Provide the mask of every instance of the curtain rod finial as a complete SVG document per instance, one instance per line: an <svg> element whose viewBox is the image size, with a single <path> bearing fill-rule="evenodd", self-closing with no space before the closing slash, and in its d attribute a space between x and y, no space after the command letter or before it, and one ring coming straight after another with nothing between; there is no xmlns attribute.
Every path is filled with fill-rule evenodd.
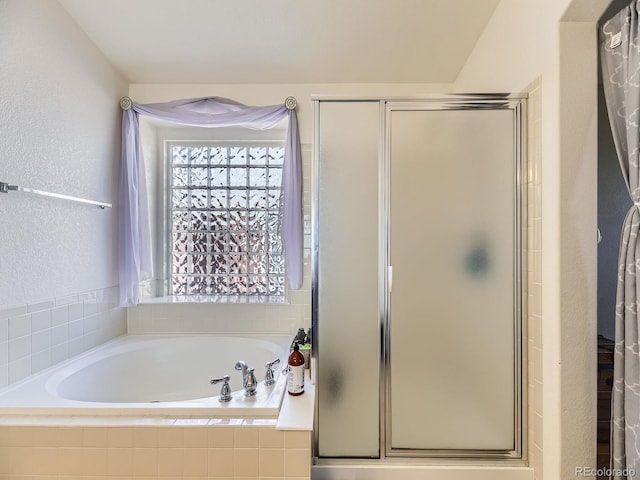
<svg viewBox="0 0 640 480"><path fill-rule="evenodd" d="M120 99L120 107L124 110L129 110L132 106L133 103L130 97L126 96L125 96Z"/></svg>
<svg viewBox="0 0 640 480"><path fill-rule="evenodd" d="M297 105L297 101L295 97L291 96L290 96L286 98L284 103L287 109L292 110L296 109Z"/></svg>

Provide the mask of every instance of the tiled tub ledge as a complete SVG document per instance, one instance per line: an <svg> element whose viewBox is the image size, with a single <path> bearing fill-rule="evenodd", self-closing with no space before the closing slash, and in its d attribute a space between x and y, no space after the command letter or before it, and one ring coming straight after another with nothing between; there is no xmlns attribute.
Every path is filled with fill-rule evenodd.
<svg viewBox="0 0 640 480"><path fill-rule="evenodd" d="M12 479L23 478L113 478L122 479L155 478L208 479L217 478L251 478L310 479L310 432L276 430L275 420L221 419L165 419L155 424L148 419L144 423L132 425L117 419L110 425L102 419L82 425L74 418L65 425L0 425L0 478Z"/></svg>
<svg viewBox="0 0 640 480"><path fill-rule="evenodd" d="M270 418L190 418L107 416L0 416L0 479L57 479L61 478L142 479L159 478L190 479L272 479L301 480L310 478L311 452L311 429L313 422L314 387L309 385L304 395L297 397L285 396L279 416Z"/></svg>

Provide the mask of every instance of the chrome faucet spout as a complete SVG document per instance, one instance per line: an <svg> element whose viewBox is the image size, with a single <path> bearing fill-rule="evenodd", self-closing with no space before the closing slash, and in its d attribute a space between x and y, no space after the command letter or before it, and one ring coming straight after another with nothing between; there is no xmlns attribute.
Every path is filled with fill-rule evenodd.
<svg viewBox="0 0 640 480"><path fill-rule="evenodd" d="M234 369L242 372L243 383L243 387L245 392L245 396L252 396L256 394L257 382L254 372L254 368L249 368L244 361L238 361L235 365Z"/></svg>
<svg viewBox="0 0 640 480"><path fill-rule="evenodd" d="M243 383L243 387L245 392L245 396L251 396L255 395L258 383L254 373L254 368L247 368L247 374L244 378Z"/></svg>
<svg viewBox="0 0 640 480"><path fill-rule="evenodd" d="M248 367L246 363L244 361L240 360L241 361L237 361L234 368L242 372L242 376L244 380L245 375L246 377Z"/></svg>

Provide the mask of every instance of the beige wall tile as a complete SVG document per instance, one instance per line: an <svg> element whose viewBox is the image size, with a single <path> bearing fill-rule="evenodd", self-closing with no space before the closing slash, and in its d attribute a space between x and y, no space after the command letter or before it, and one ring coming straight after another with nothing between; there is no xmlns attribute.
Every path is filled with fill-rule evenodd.
<svg viewBox="0 0 640 480"><path fill-rule="evenodd" d="M169 448L171 447L175 448L179 448L183 446L183 429L179 428L174 428L168 426L168 427L157 427L158 443L159 447Z"/></svg>
<svg viewBox="0 0 640 480"><path fill-rule="evenodd" d="M3 474L8 473L7 471L9 467L9 463L11 458L11 447L4 446L0 446L0 475Z"/></svg>
<svg viewBox="0 0 640 480"><path fill-rule="evenodd" d="M532 450L532 462L534 469L534 480L538 480L542 479L542 450L535 446Z"/></svg>
<svg viewBox="0 0 640 480"><path fill-rule="evenodd" d="M534 401L533 402L532 408L535 413L541 416L542 414L542 397L543 399L542 390L542 384L539 382L534 382L534 386L533 397Z"/></svg>
<svg viewBox="0 0 640 480"><path fill-rule="evenodd" d="M61 427L43 427L38 429L37 433L33 435L32 441L31 445L36 446L54 446L59 445ZM80 441L82 441L82 433L80 433Z"/></svg>
<svg viewBox="0 0 640 480"><path fill-rule="evenodd" d="M80 461L82 474L85 476L105 475L107 471L107 448L83 448L82 457Z"/></svg>
<svg viewBox="0 0 640 480"><path fill-rule="evenodd" d="M234 476L239 477L257 477L259 474L259 451L257 448L253 449L246 448L248 449L234 449Z"/></svg>
<svg viewBox="0 0 640 480"><path fill-rule="evenodd" d="M542 343L542 322L540 317L536 315L532 315L533 331L533 338L534 346L541 349L543 348Z"/></svg>
<svg viewBox="0 0 640 480"><path fill-rule="evenodd" d="M23 449L20 447L0 447L0 453L2 461L0 463L0 472L4 474L12 474L17 473L18 468L17 464L19 461L20 451Z"/></svg>
<svg viewBox="0 0 640 480"><path fill-rule="evenodd" d="M302 431L285 431L285 449L310 449L310 432Z"/></svg>
<svg viewBox="0 0 640 480"><path fill-rule="evenodd" d="M59 476L66 479L82 479L90 477L94 480L107 479L161 478L165 480L172 478L199 480L210 478L277 478L282 479L285 475L307 477L310 466L310 450L299 446L309 445L310 436L308 432L277 432L273 427L251 426L242 428L225 426L207 427L48 427L1 427L0 434L3 442L31 443L36 442L43 445L0 446L0 475ZM284 445L289 445L290 450L285 452Z"/></svg>
<svg viewBox="0 0 640 480"><path fill-rule="evenodd" d="M528 230L527 234L528 244L528 263L527 267L530 273L528 277L528 298L527 307L529 327L528 376L529 390L529 443L530 463L534 468L534 475L536 479L541 478L541 451L537 447L539 441L541 445L542 381L542 292L541 288L542 280L542 272L541 207L542 191L540 169L541 164L540 93L540 87L535 84L533 89L529 92L528 113L528 182Z"/></svg>
<svg viewBox="0 0 640 480"><path fill-rule="evenodd" d="M182 474L184 463L184 449L180 448L158 448L158 477L173 476L178 476Z"/></svg>
<svg viewBox="0 0 640 480"><path fill-rule="evenodd" d="M276 430L275 428L259 428L259 448L284 448L284 440L285 436L283 431Z"/></svg>
<svg viewBox="0 0 640 480"><path fill-rule="evenodd" d="M30 464L28 465L22 465L22 468L26 469L27 473L39 475L59 473L61 469L61 463L62 459L60 456L57 448L41 447L25 448L22 449L22 454L26 455Z"/></svg>
<svg viewBox="0 0 640 480"><path fill-rule="evenodd" d="M291 450L287 449L284 451L285 457L285 476L289 477L292 476L308 477L310 474L310 450Z"/></svg>
<svg viewBox="0 0 640 480"><path fill-rule="evenodd" d="M133 430L133 447L143 447L150 448L158 446L158 427L134 427Z"/></svg>
<svg viewBox="0 0 640 480"><path fill-rule="evenodd" d="M234 428L234 448L258 448L259 444L259 428L247 427L243 428Z"/></svg>
<svg viewBox="0 0 640 480"><path fill-rule="evenodd" d="M208 473L208 453L207 449L199 448L189 448L184 450L183 470L182 474L186 477L206 477Z"/></svg>
<svg viewBox="0 0 640 480"><path fill-rule="evenodd" d="M536 381L540 383L543 383L542 372L542 349L534 348L533 354L534 368L533 377L535 382Z"/></svg>
<svg viewBox="0 0 640 480"><path fill-rule="evenodd" d="M68 448L64 447L57 449L56 453L59 464L58 472L63 476L80 476L84 473L82 472L84 466L82 461L83 455L83 449L79 447L75 448ZM43 473L51 473L48 469Z"/></svg>
<svg viewBox="0 0 640 480"><path fill-rule="evenodd" d="M230 448L220 449L216 448L208 449L208 463L209 477L213 478L228 477L233 477L234 473L234 459L233 450Z"/></svg>
<svg viewBox="0 0 640 480"><path fill-rule="evenodd" d="M535 413L533 417L534 439L534 446L535 446L541 449L542 447L542 416Z"/></svg>
<svg viewBox="0 0 640 480"><path fill-rule="evenodd" d="M277 477L282 478L284 475L284 449L275 449L261 448L259 452L259 473L260 477Z"/></svg>
<svg viewBox="0 0 640 480"><path fill-rule="evenodd" d="M133 465L132 469L133 475L142 476L155 476L158 472L158 450L155 448L133 448Z"/></svg>
<svg viewBox="0 0 640 480"><path fill-rule="evenodd" d="M83 445L83 431L82 427L54 427L58 433L58 438L57 445L63 447L79 447ZM42 427L38 429L37 435L40 435L42 431L47 430L49 427Z"/></svg>
<svg viewBox="0 0 640 480"><path fill-rule="evenodd" d="M35 473L32 467L32 463L41 461L40 451L43 447L30 448L28 447L19 446L15 447L9 447L8 451L9 457L9 461L6 473L13 474L31 474Z"/></svg>
<svg viewBox="0 0 640 480"><path fill-rule="evenodd" d="M183 428L183 444L185 448L208 448L208 429L204 428L195 427L193 428Z"/></svg>
<svg viewBox="0 0 640 480"><path fill-rule="evenodd" d="M210 448L232 448L234 445L234 428L226 426L221 426L219 427L213 427L208 429L209 445Z"/></svg>
<svg viewBox="0 0 640 480"><path fill-rule="evenodd" d="M111 448L129 448L133 447L133 429L128 427L112 427L107 429L108 431L107 435L108 439L107 442L107 446Z"/></svg>
<svg viewBox="0 0 640 480"><path fill-rule="evenodd" d="M105 448L108 444L108 429L101 427L84 427L82 432L83 438L83 446L88 447L96 447Z"/></svg>
<svg viewBox="0 0 640 480"><path fill-rule="evenodd" d="M132 475L133 463L133 449L129 448L109 448L107 451L107 476L121 476Z"/></svg>
<svg viewBox="0 0 640 480"><path fill-rule="evenodd" d="M5 427L0 427L0 444L8 446L29 446L33 445L34 433L34 429L30 427L10 426Z"/></svg>

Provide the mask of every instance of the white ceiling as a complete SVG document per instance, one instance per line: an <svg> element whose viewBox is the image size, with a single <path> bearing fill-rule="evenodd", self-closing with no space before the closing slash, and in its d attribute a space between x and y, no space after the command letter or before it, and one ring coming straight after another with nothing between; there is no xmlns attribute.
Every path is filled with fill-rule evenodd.
<svg viewBox="0 0 640 480"><path fill-rule="evenodd" d="M119 71L132 83L448 83L453 82L500 0L58 0Z"/></svg>

